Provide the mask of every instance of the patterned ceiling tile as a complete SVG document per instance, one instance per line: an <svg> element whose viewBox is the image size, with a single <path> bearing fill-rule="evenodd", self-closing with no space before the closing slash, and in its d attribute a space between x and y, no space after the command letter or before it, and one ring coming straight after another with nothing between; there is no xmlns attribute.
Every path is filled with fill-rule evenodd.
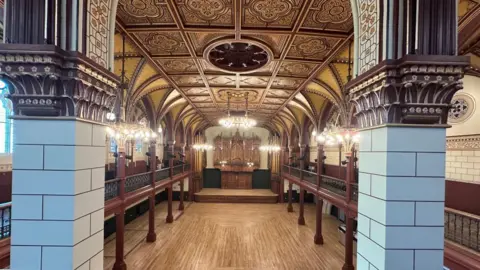
<svg viewBox="0 0 480 270"><path fill-rule="evenodd" d="M250 76L241 76L240 79L240 85L244 87L262 87L267 86L268 83L270 79L270 77Z"/></svg>
<svg viewBox="0 0 480 270"><path fill-rule="evenodd" d="M178 7L183 23L188 26L191 25L213 25L226 26L228 25L233 26L234 23L233 8L232 0L177 0L176 3Z"/></svg>
<svg viewBox="0 0 480 270"><path fill-rule="evenodd" d="M203 103L207 102L207 103L212 101L211 97L209 96L192 96L188 98L193 102L203 102Z"/></svg>
<svg viewBox="0 0 480 270"><path fill-rule="evenodd" d="M219 110L216 108L200 108L200 111L203 112L216 112Z"/></svg>
<svg viewBox="0 0 480 270"><path fill-rule="evenodd" d="M159 25L176 25L167 7L165 0L138 0L134 1L130 0L119 0L117 10L117 15L125 25L153 25L151 24Z"/></svg>
<svg viewBox="0 0 480 270"><path fill-rule="evenodd" d="M288 53L287 58L294 58L313 59L323 61L331 51L341 40L340 38L327 37L305 36L296 36L296 37L289 52Z"/></svg>
<svg viewBox="0 0 480 270"><path fill-rule="evenodd" d="M172 78L176 83L177 85L182 86L204 86L204 83L200 75L190 75L186 76L174 75L176 76L171 76L171 80Z"/></svg>
<svg viewBox="0 0 480 270"><path fill-rule="evenodd" d="M229 35L227 35L223 33L218 33L212 32L214 33L202 32L190 32L188 34L193 45L195 50L196 54L200 56L203 56L204 50L209 44L217 40L230 38L235 36Z"/></svg>
<svg viewBox="0 0 480 270"><path fill-rule="evenodd" d="M249 104L258 103L263 95L263 89L243 89L217 88L213 88L212 91L214 94L216 101L220 103L226 103L228 98L227 93L231 92L232 95L230 101L232 103L236 103L245 104L245 94L249 93L248 94L248 100Z"/></svg>
<svg viewBox="0 0 480 270"><path fill-rule="evenodd" d="M280 57L280 55L284 48L286 43L289 36L290 35L272 34L244 34L246 35L242 35L242 37L260 41L265 44L271 49L274 54L275 57Z"/></svg>
<svg viewBox="0 0 480 270"><path fill-rule="evenodd" d="M243 0L242 18L243 26L246 27L275 27L292 28L304 0Z"/></svg>
<svg viewBox="0 0 480 270"><path fill-rule="evenodd" d="M266 104L262 104L261 107L262 109L269 110L276 110L280 108L280 106L276 105Z"/></svg>
<svg viewBox="0 0 480 270"><path fill-rule="evenodd" d="M308 77L308 76L313 70L317 65L312 63L292 62L284 61L281 66L278 74L283 76L302 77Z"/></svg>
<svg viewBox="0 0 480 270"><path fill-rule="evenodd" d="M208 88L202 87L194 87L190 88L182 88L181 90L187 95L209 95L209 91Z"/></svg>
<svg viewBox="0 0 480 270"><path fill-rule="evenodd" d="M275 104L283 104L285 101L285 99L277 98L265 98L264 101L264 103Z"/></svg>
<svg viewBox="0 0 480 270"><path fill-rule="evenodd" d="M231 76L213 75L207 75L206 77L208 82L210 86L235 86L236 84L236 76Z"/></svg>
<svg viewBox="0 0 480 270"><path fill-rule="evenodd" d="M350 32L353 28L353 23L351 7L351 0L316 0L311 7L303 24L301 28L306 28L318 30L340 31L345 32Z"/></svg>
<svg viewBox="0 0 480 270"><path fill-rule="evenodd" d="M195 103L195 106L199 108L211 108L216 106L212 103Z"/></svg>
<svg viewBox="0 0 480 270"><path fill-rule="evenodd" d="M282 88L291 89L295 89L299 87L300 85L304 80L302 79L281 78L278 78L278 77L274 79L272 86L273 88L277 88L282 89Z"/></svg>
<svg viewBox="0 0 480 270"><path fill-rule="evenodd" d="M267 96L276 97L282 97L286 98L293 94L293 91L290 91L278 89L270 89L268 93L267 92Z"/></svg>
<svg viewBox="0 0 480 270"><path fill-rule="evenodd" d="M134 34L147 49L149 50L150 54L162 56L167 55L189 55L188 50L179 32L138 32Z"/></svg>
<svg viewBox="0 0 480 270"><path fill-rule="evenodd" d="M185 73L198 72L198 71L193 60L191 59L180 59L176 58L178 59L156 59L156 61L166 72L170 74L181 73Z"/></svg>

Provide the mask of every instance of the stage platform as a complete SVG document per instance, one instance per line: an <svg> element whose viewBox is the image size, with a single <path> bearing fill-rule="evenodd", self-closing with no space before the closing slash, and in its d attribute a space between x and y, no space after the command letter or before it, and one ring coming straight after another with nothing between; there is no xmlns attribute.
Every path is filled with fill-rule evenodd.
<svg viewBox="0 0 480 270"><path fill-rule="evenodd" d="M225 203L277 203L278 195L274 193L268 189L224 189L208 188L204 188L199 192L195 194L195 201L198 202Z"/></svg>

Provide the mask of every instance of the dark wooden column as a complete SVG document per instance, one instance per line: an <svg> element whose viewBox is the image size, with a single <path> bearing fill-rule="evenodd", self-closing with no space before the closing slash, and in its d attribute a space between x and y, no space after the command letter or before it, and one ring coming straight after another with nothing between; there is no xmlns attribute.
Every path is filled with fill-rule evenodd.
<svg viewBox="0 0 480 270"><path fill-rule="evenodd" d="M168 210L166 220L167 223L172 223L173 221L173 212L172 208L173 198L173 187L171 183L167 188L166 186L168 197ZM170 177L172 180L174 176L173 173L173 165L174 157L173 159L174 153L174 142L168 142L168 152L167 156L169 157L169 165Z"/></svg>
<svg viewBox="0 0 480 270"><path fill-rule="evenodd" d="M301 225L305 225L304 210L304 198L305 192L304 188L300 185L299 204L299 211L298 224ZM303 182L303 171L305 167L305 161L306 157L304 156L305 154L306 145L301 145L300 150L300 158L301 156L300 165L300 177Z"/></svg>
<svg viewBox="0 0 480 270"><path fill-rule="evenodd" d="M347 210L346 217L346 223L345 246L345 261L344 265L342 269L345 270L354 270L353 261L353 217L351 212ZM353 183L354 171L355 156L352 154L355 150L353 146L351 151L346 153L347 162L346 183L346 202L348 205L351 201L351 184Z"/></svg>
<svg viewBox="0 0 480 270"><path fill-rule="evenodd" d="M323 243L322 227L323 209L323 200L318 196L317 195L316 212L316 232L314 238L314 243L318 245L322 245ZM324 155L323 150L323 146L319 141L317 144L317 188L319 189L321 185L322 178L323 158Z"/></svg>
<svg viewBox="0 0 480 270"><path fill-rule="evenodd" d="M299 213L298 224L301 225L305 225L304 210L304 198L305 190L301 187L300 186L299 204Z"/></svg>
<svg viewBox="0 0 480 270"><path fill-rule="evenodd" d="M279 154L280 156L279 177L279 201L280 203L284 203L284 179L282 176L283 172L284 160L284 155L285 147L281 147L281 150Z"/></svg>
<svg viewBox="0 0 480 270"><path fill-rule="evenodd" d="M317 197L316 208L316 232L314 238L314 243L318 245L322 245L324 242L323 243L322 226L323 205L323 201L321 198Z"/></svg>
<svg viewBox="0 0 480 270"><path fill-rule="evenodd" d="M287 211L289 212L293 212L292 199L292 190L293 186L292 182L289 181L288 199L288 204Z"/></svg>
<svg viewBox="0 0 480 270"><path fill-rule="evenodd" d="M184 179L183 177L180 181L180 201L179 205L178 210L184 210Z"/></svg>
<svg viewBox="0 0 480 270"><path fill-rule="evenodd" d="M195 160L194 150L192 145L190 145L190 170L188 178L188 186L189 200L191 203L194 199L194 191L195 189L193 179L194 172L195 166Z"/></svg>
<svg viewBox="0 0 480 270"><path fill-rule="evenodd" d="M124 260L124 244L125 222L125 179L126 181L125 168L126 160L124 147L118 147L117 170L117 177L121 179L119 187L119 197L122 202L122 205L119 210L115 213L116 223L116 257L114 265L112 270L126 270L127 268L126 264Z"/></svg>
<svg viewBox="0 0 480 270"><path fill-rule="evenodd" d="M152 189L152 193L149 197L149 224L147 238L146 237L147 242L155 242L156 240L155 225L155 187L156 165L156 143L157 142L153 141L150 143L150 147L149 151L150 155L149 159L150 159L151 182Z"/></svg>

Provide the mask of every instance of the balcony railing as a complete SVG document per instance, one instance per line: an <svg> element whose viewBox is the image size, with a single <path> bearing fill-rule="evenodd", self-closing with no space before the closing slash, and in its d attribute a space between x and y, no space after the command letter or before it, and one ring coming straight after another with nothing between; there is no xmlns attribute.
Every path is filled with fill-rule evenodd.
<svg viewBox="0 0 480 270"><path fill-rule="evenodd" d="M125 184L125 193L133 192L134 191L146 186L148 186L152 184L151 179L151 172L146 172L148 173L144 173L126 177Z"/></svg>
<svg viewBox="0 0 480 270"><path fill-rule="evenodd" d="M178 166L174 166L173 169L173 175L175 175L183 173L183 169L184 165L176 165Z"/></svg>
<svg viewBox="0 0 480 270"><path fill-rule="evenodd" d="M168 179L169 177L169 168L165 168L163 169L158 170L154 173L156 173L155 180L157 182L161 181L162 180Z"/></svg>
<svg viewBox="0 0 480 270"><path fill-rule="evenodd" d="M317 184L317 174L313 172L307 171L303 171L303 180L304 180L316 186Z"/></svg>
<svg viewBox="0 0 480 270"><path fill-rule="evenodd" d="M335 178L327 176L322 176L320 187L325 189L338 195L342 197L346 197L346 182L342 180Z"/></svg>
<svg viewBox="0 0 480 270"><path fill-rule="evenodd" d="M109 180L105 182L105 201L107 201L114 198L119 196L120 183L121 179L118 178L116 179Z"/></svg>
<svg viewBox="0 0 480 270"><path fill-rule="evenodd" d="M445 208L445 223L444 227L445 233L445 238L455 243L476 251L480 253L480 217L475 215L460 211L448 208Z"/></svg>
<svg viewBox="0 0 480 270"><path fill-rule="evenodd" d="M11 216L11 204L10 202L8 203L0 204L0 219L1 217L0 224L0 240L10 237L11 233L11 228L10 224Z"/></svg>

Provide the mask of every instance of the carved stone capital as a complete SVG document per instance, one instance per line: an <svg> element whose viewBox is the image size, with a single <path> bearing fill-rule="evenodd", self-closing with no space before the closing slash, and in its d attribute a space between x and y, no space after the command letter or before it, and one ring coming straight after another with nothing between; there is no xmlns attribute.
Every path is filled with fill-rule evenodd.
<svg viewBox="0 0 480 270"><path fill-rule="evenodd" d="M469 64L469 58L464 56L430 56L408 55L401 59L384 61L368 72L358 77L347 85L350 94L350 100L356 108L356 116L359 127L363 128L391 123L404 124L446 124L451 100L454 94L459 90L463 88L462 79L466 68Z"/></svg>
<svg viewBox="0 0 480 270"><path fill-rule="evenodd" d="M68 116L103 122L106 115L114 105L118 78L112 73L106 70L79 54L64 51L53 45L41 45L1 44L0 49L0 77L7 85L10 93L8 97L12 100L15 115L30 116Z"/></svg>

